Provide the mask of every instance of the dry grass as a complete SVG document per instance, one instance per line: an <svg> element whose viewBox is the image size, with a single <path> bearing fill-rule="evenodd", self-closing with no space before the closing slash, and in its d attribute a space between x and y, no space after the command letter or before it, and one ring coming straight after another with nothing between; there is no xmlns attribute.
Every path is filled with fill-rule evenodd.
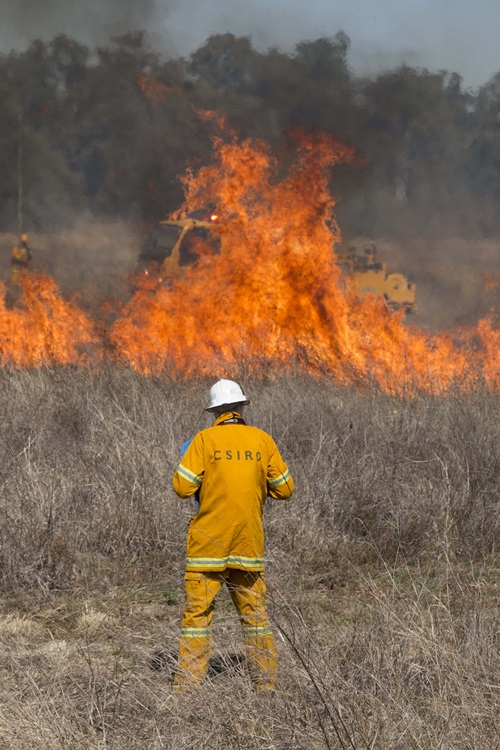
<svg viewBox="0 0 500 750"><path fill-rule="evenodd" d="M0 749L176 748L267 750L337 748L355 750L491 750L500 746L497 720L500 665L498 646L499 430L499 399L486 393L435 398L396 399L373 391L357 392L299 376L263 383L243 381L253 401L247 417L273 434L291 466L298 488L291 505L269 504L266 510L270 607L280 650L280 682L274 697L256 696L241 665L239 629L227 597L221 599L216 615L213 666L209 682L189 699L172 693L169 685L181 614L185 532L191 508L177 499L169 486L180 444L208 422L202 410L208 383L144 379L127 370L94 372L72 369L0 372L1 459L0 530Z"/></svg>

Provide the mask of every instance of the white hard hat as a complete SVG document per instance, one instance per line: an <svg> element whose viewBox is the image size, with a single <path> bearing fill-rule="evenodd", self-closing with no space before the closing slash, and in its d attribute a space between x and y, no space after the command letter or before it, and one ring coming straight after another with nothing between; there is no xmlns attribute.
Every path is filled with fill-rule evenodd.
<svg viewBox="0 0 500 750"><path fill-rule="evenodd" d="M209 411L222 406L237 404L246 405L250 403L243 392L241 388L236 382L229 380L221 379L210 388L209 397L209 404L205 410Z"/></svg>

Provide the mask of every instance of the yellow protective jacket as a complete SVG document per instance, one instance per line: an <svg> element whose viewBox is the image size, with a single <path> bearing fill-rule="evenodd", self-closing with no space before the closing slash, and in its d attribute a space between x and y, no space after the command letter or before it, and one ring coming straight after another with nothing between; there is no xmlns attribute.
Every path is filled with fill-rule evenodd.
<svg viewBox="0 0 500 750"><path fill-rule="evenodd" d="M12 248L11 259L12 264L27 267L31 260L31 255L29 247L26 243L22 242Z"/></svg>
<svg viewBox="0 0 500 750"><path fill-rule="evenodd" d="M213 426L198 433L189 446L173 477L174 491L182 498L188 498L199 490L199 510L189 524L186 571L223 571L227 568L256 571L264 571L264 535L262 521L264 504L267 497L285 500L290 498L294 489L293 479L272 437L260 429L246 424L237 412L228 412L217 418Z"/></svg>

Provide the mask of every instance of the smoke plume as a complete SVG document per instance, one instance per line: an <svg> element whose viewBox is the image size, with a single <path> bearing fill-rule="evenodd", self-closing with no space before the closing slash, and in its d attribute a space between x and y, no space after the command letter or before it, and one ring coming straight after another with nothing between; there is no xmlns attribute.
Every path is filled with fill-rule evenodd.
<svg viewBox="0 0 500 750"><path fill-rule="evenodd" d="M105 44L110 38L140 29L153 28L166 12L166 2L160 3L156 0L143 0L139 3L134 0L89 0L80 3L73 0L2 0L2 23L0 31L0 46L3 52L28 46L34 38L48 41L58 34L64 34L91 46Z"/></svg>

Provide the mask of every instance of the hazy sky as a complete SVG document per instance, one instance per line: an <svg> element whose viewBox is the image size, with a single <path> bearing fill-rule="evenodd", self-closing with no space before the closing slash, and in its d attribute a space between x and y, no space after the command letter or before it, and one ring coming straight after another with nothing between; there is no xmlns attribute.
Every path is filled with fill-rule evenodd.
<svg viewBox="0 0 500 750"><path fill-rule="evenodd" d="M0 0L0 50L5 53L14 47L23 49L34 37L48 39L61 32L88 44L103 43L110 37L133 29L144 28L153 34L158 45L171 55L187 55L212 34L228 32L250 36L258 50L276 46L290 51L298 41L333 35L342 29L352 41L349 62L356 73L374 73L403 63L435 70L442 68L462 74L466 86L474 87L486 82L494 73L500 71L500 0Z"/></svg>

